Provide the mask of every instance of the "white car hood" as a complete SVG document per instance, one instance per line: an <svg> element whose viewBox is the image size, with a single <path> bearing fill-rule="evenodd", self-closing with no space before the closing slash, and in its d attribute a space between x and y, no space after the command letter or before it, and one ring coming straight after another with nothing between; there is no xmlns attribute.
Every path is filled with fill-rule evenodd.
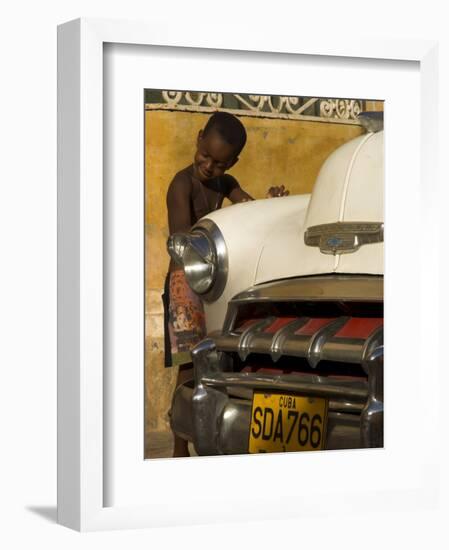
<svg viewBox="0 0 449 550"><path fill-rule="evenodd" d="M335 151L325 162L320 170L306 214L300 212L295 216L289 216L283 219L281 224L274 225L263 246L257 268L254 285L283 278L328 273L352 273L383 274L383 243L368 244L353 253L331 255L322 253L319 248L305 245L304 234L307 228L317 225L339 222L383 222L384 217L383 208L383 132L366 134L347 143Z"/></svg>

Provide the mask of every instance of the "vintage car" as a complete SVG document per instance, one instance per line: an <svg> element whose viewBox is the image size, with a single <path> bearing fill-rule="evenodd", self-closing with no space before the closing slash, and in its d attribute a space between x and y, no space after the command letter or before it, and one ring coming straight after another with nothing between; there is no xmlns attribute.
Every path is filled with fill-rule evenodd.
<svg viewBox="0 0 449 550"><path fill-rule="evenodd" d="M168 243L170 255L183 266L190 287L204 300L208 335L193 351L194 381L180 386L175 390L170 417L172 429L180 436L192 441L198 455L207 455L373 447L383 447L383 134L382 130L368 132L339 147L323 164L311 194L252 201L215 211L199 221L188 234L173 234Z"/></svg>

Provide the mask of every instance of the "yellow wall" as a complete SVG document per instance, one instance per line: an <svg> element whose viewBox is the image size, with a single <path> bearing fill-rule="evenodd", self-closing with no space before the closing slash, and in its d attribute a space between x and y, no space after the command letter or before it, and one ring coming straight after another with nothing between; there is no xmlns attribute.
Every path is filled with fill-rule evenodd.
<svg viewBox="0 0 449 550"><path fill-rule="evenodd" d="M338 146L364 132L359 126L338 123L272 119L246 116L240 117L247 131L248 139L239 161L229 172L237 178L243 188L256 198L263 198L269 186L285 184L293 194L306 193L311 191L318 171L324 160ZM175 173L192 163L197 134L209 118L209 114L147 110L146 118L146 224L156 224L160 229L166 227L165 195L168 186Z"/></svg>
<svg viewBox="0 0 449 550"><path fill-rule="evenodd" d="M169 259L166 250L166 241L168 236L167 217L165 198L168 186L175 173L192 163L198 131L202 128L210 115L201 113L146 110L146 147L145 155L146 193L146 392L147 429L158 430L167 428L167 412L176 375L175 368L163 369L163 314L160 299ZM239 161L229 172L237 178L243 188L255 198L263 198L270 186L284 184L292 194L307 193L311 191L319 169L328 155L340 145L364 132L360 126L340 123L290 120L242 116L241 119L247 131L248 139Z"/></svg>
<svg viewBox="0 0 449 550"><path fill-rule="evenodd" d="M368 111L378 111L383 112L384 110L384 101L368 100L365 103L365 110Z"/></svg>

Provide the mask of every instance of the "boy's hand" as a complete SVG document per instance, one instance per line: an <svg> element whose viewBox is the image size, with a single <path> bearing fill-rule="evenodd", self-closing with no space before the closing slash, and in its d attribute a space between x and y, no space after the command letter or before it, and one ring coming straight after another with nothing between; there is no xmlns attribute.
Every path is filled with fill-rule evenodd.
<svg viewBox="0 0 449 550"><path fill-rule="evenodd" d="M285 189L284 185L279 186L281 187L276 186L270 187L267 193L266 198L270 198L284 196L288 196L289 194L289 190Z"/></svg>

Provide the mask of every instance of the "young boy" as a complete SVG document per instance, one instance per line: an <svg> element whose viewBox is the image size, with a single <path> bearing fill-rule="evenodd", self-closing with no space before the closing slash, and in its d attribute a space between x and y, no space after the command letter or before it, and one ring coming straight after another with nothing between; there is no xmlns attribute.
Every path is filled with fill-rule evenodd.
<svg viewBox="0 0 449 550"><path fill-rule="evenodd" d="M246 143L246 131L240 120L227 112L216 112L209 119L205 127L198 134L193 164L178 172L173 179L168 189L167 198L168 221L170 235L177 232L188 232L200 218L221 207L226 196L233 204L254 199L242 189L237 180L225 172L237 163L240 154ZM165 317L165 366L179 364L178 385L194 377L189 351L206 336L203 306L200 299L188 286L182 269L171 261L166 281L164 295ZM194 330L186 331L184 335L174 329L181 324L177 318L179 310L193 320ZM187 442L175 435L174 456L188 456ZM272 187L268 190L267 198L290 194L282 187Z"/></svg>

